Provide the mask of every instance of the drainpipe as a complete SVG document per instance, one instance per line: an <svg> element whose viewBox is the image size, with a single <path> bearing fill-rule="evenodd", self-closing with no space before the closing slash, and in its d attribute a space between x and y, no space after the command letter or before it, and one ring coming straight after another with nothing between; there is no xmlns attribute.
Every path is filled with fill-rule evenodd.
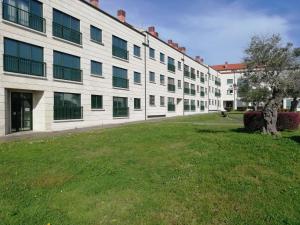
<svg viewBox="0 0 300 225"><path fill-rule="evenodd" d="M185 94L184 90L185 86L185 82L184 69L184 64L185 60L184 56L185 57L183 53L182 55L182 61L181 59L182 63L182 73L183 77L182 81L183 81L182 85L183 95L182 103L183 109L183 116L185 116L184 101L185 103Z"/></svg>
<svg viewBox="0 0 300 225"><path fill-rule="evenodd" d="M207 91L208 95L208 102L207 100L208 104L208 114L210 111L210 99L209 101L210 97L210 92L209 88L210 84L209 86L210 82L210 78L209 80L210 74L210 68L208 68L208 80L207 78L208 84L207 88L208 92Z"/></svg>
<svg viewBox="0 0 300 225"><path fill-rule="evenodd" d="M144 70L145 68L144 73L145 73L144 82L145 83L144 86L145 86L144 91L145 96L144 96L145 112L145 120L147 120L147 56L146 51L148 46L149 48L149 38L147 32L144 31L143 33L145 34L144 41L143 46L144 44Z"/></svg>

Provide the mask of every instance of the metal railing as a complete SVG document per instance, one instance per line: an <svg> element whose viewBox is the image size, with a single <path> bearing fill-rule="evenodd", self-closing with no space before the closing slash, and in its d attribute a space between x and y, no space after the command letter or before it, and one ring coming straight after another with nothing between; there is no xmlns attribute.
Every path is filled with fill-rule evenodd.
<svg viewBox="0 0 300 225"><path fill-rule="evenodd" d="M45 33L46 31L46 20L43 18L32 13L3 2L2 5L2 15L3 19L20 25Z"/></svg>
<svg viewBox="0 0 300 225"><path fill-rule="evenodd" d="M120 58L127 60L129 59L129 55L127 50L116 46L112 46L112 55L117 57Z"/></svg>
<svg viewBox="0 0 300 225"><path fill-rule="evenodd" d="M68 80L78 82L82 82L82 70L74 68L67 67L53 64L53 76L55 79Z"/></svg>
<svg viewBox="0 0 300 225"><path fill-rule="evenodd" d="M123 88L128 89L129 87L129 80L127 79L114 76L113 77L113 87Z"/></svg>
<svg viewBox="0 0 300 225"><path fill-rule="evenodd" d="M195 96L196 94L196 90L195 89L191 89L190 92L191 95Z"/></svg>
<svg viewBox="0 0 300 225"><path fill-rule="evenodd" d="M221 86L221 82L216 80L215 81L215 85L220 86Z"/></svg>
<svg viewBox="0 0 300 225"><path fill-rule="evenodd" d="M184 105L184 111L190 111L190 105Z"/></svg>
<svg viewBox="0 0 300 225"><path fill-rule="evenodd" d="M171 92L175 92L175 85L173 84L168 84L168 91Z"/></svg>
<svg viewBox="0 0 300 225"><path fill-rule="evenodd" d="M129 117L129 108L127 107L120 108L116 107L113 107L113 117L117 118L118 117Z"/></svg>
<svg viewBox="0 0 300 225"><path fill-rule="evenodd" d="M195 80L196 78L196 74L195 73L191 73L191 79Z"/></svg>
<svg viewBox="0 0 300 225"><path fill-rule="evenodd" d="M205 92L203 91L201 91L200 94L201 97L205 97Z"/></svg>
<svg viewBox="0 0 300 225"><path fill-rule="evenodd" d="M203 111L205 110L205 107L204 106L200 106L200 110Z"/></svg>
<svg viewBox="0 0 300 225"><path fill-rule="evenodd" d="M82 44L82 33L78 31L62 25L57 23L53 22L53 36L61 38L77 44Z"/></svg>
<svg viewBox="0 0 300 225"><path fill-rule="evenodd" d="M205 78L203 77L201 77L200 80L201 83L204 83L205 82Z"/></svg>
<svg viewBox="0 0 300 225"><path fill-rule="evenodd" d="M190 77L190 72L188 71L184 71L184 76L186 77Z"/></svg>
<svg viewBox="0 0 300 225"><path fill-rule="evenodd" d="M168 70L174 72L175 72L175 65L172 64L168 64Z"/></svg>
<svg viewBox="0 0 300 225"><path fill-rule="evenodd" d="M4 71L18 73L36 76L45 77L46 75L46 63L38 61L17 57L9 55L4 55Z"/></svg>
<svg viewBox="0 0 300 225"><path fill-rule="evenodd" d="M195 111L196 110L196 106L195 105L191 105L190 107L191 111Z"/></svg>
<svg viewBox="0 0 300 225"><path fill-rule="evenodd" d="M184 88L184 93L186 94L190 94L190 89L188 88Z"/></svg>
<svg viewBox="0 0 300 225"><path fill-rule="evenodd" d="M83 107L79 106L54 106L54 120L66 120L79 119L83 119Z"/></svg>
<svg viewBox="0 0 300 225"><path fill-rule="evenodd" d="M168 106L168 111L174 112L175 110L175 104L173 104L169 103Z"/></svg>

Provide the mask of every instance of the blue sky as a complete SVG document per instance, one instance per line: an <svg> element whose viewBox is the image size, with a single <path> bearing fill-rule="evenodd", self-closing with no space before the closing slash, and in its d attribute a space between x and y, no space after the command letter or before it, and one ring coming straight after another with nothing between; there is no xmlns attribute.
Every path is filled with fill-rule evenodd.
<svg viewBox="0 0 300 225"><path fill-rule="evenodd" d="M186 47L189 55L194 56L199 55L204 58L206 64L221 64L226 61L233 63L242 61L244 54L243 52L253 35L266 35L276 33L281 34L284 40L291 42L300 47L300 0L182 0L174 0L170 1L158 0L100 0L101 8L115 16L118 9L124 9L127 13L127 22L139 28L146 28L153 25L159 33L160 37L165 40L172 39L181 45Z"/></svg>

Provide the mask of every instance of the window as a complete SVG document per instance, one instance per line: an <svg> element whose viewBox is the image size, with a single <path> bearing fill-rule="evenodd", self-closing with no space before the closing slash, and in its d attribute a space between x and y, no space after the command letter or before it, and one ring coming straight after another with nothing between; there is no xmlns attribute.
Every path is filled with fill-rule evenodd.
<svg viewBox="0 0 300 225"><path fill-rule="evenodd" d="M134 98L134 109L137 110L141 109L141 99L139 98Z"/></svg>
<svg viewBox="0 0 300 225"><path fill-rule="evenodd" d="M174 72L175 72L175 60L173 58L169 57L168 58L168 70Z"/></svg>
<svg viewBox="0 0 300 225"><path fill-rule="evenodd" d="M134 56L139 57L141 57L141 48L139 46L135 45L134 46Z"/></svg>
<svg viewBox="0 0 300 225"><path fill-rule="evenodd" d="M227 79L227 83L228 85L233 84L233 79Z"/></svg>
<svg viewBox="0 0 300 225"><path fill-rule="evenodd" d="M119 58L127 60L129 59L128 55L127 46L127 41L124 40L115 36L112 36L112 55Z"/></svg>
<svg viewBox="0 0 300 225"><path fill-rule="evenodd" d="M80 21L77 19L56 9L53 9L53 36L67 40L78 44L82 44L82 35L80 32Z"/></svg>
<svg viewBox="0 0 300 225"><path fill-rule="evenodd" d="M160 106L163 107L165 106L165 97L161 96L160 97Z"/></svg>
<svg viewBox="0 0 300 225"><path fill-rule="evenodd" d="M155 73L150 71L149 74L149 80L151 83L155 83Z"/></svg>
<svg viewBox="0 0 300 225"><path fill-rule="evenodd" d="M83 109L81 106L81 95L79 94L65 93L55 92L54 95L54 120L63 120L78 119L82 119L83 117Z"/></svg>
<svg viewBox="0 0 300 225"><path fill-rule="evenodd" d="M141 73L137 72L134 72L134 83L139 84L141 84Z"/></svg>
<svg viewBox="0 0 300 225"><path fill-rule="evenodd" d="M173 112L175 111L175 99L171 97L168 97L168 111Z"/></svg>
<svg viewBox="0 0 300 225"><path fill-rule="evenodd" d="M182 84L180 79L179 81L178 79L178 89L181 89L182 88L181 84Z"/></svg>
<svg viewBox="0 0 300 225"><path fill-rule="evenodd" d="M27 43L21 42L15 40L4 38L4 62L3 66L5 71L24 74L38 76L45 76L45 70L46 64L42 61L44 61L44 57L43 48L33 45Z"/></svg>
<svg viewBox="0 0 300 225"><path fill-rule="evenodd" d="M185 65L184 66L184 76L189 77L190 77L189 66Z"/></svg>
<svg viewBox="0 0 300 225"><path fill-rule="evenodd" d="M161 85L165 85L165 76L164 75L160 75L160 83Z"/></svg>
<svg viewBox="0 0 300 225"><path fill-rule="evenodd" d="M94 109L103 109L103 97L99 95L91 95L91 108Z"/></svg>
<svg viewBox="0 0 300 225"><path fill-rule="evenodd" d="M190 101L191 105L190 107L191 111L195 111L196 109L195 100L192 100Z"/></svg>
<svg viewBox="0 0 300 225"><path fill-rule="evenodd" d="M200 79L201 83L204 83L205 82L204 73L201 72Z"/></svg>
<svg viewBox="0 0 300 225"><path fill-rule="evenodd" d="M190 94L190 92L189 83L185 82L184 83L184 93L186 94Z"/></svg>
<svg viewBox="0 0 300 225"><path fill-rule="evenodd" d="M98 43L102 43L102 30L91 25L90 28L90 36L92 37L90 37L92 41L94 41Z"/></svg>
<svg viewBox="0 0 300 225"><path fill-rule="evenodd" d="M162 53L160 53L160 61L161 63L165 63L165 55Z"/></svg>
<svg viewBox="0 0 300 225"><path fill-rule="evenodd" d="M113 117L116 118L130 117L129 116L128 99L123 97L113 97Z"/></svg>
<svg viewBox="0 0 300 225"><path fill-rule="evenodd" d="M191 88L190 93L191 95L195 95L196 94L195 85L193 84L190 85Z"/></svg>
<svg viewBox="0 0 300 225"><path fill-rule="evenodd" d="M168 91L171 92L175 92L175 79L168 77Z"/></svg>
<svg viewBox="0 0 300 225"><path fill-rule="evenodd" d="M155 59L155 50L152 48L150 48L149 51L149 56L151 59Z"/></svg>
<svg viewBox="0 0 300 225"><path fill-rule="evenodd" d="M149 102L150 106L155 106L155 96L154 95L150 95L149 98Z"/></svg>
<svg viewBox="0 0 300 225"><path fill-rule="evenodd" d="M189 111L190 109L189 100L188 99L184 99L184 111Z"/></svg>
<svg viewBox="0 0 300 225"><path fill-rule="evenodd" d="M128 89L129 88L129 84L127 76L127 70L125 69L113 66L113 87L124 88Z"/></svg>
<svg viewBox="0 0 300 225"><path fill-rule="evenodd" d="M200 91L199 85L197 85L197 93L201 92Z"/></svg>
<svg viewBox="0 0 300 225"><path fill-rule="evenodd" d="M3 3L3 12L3 19L11 22L16 23L21 25L41 32L45 32L45 20L43 17L43 6L41 2L34 0L4 0Z"/></svg>
<svg viewBox="0 0 300 225"><path fill-rule="evenodd" d="M232 89L228 89L227 91L227 95L233 95L233 90Z"/></svg>
<svg viewBox="0 0 300 225"><path fill-rule="evenodd" d="M180 70L182 69L181 66L182 68L182 64L179 60L178 62L178 70Z"/></svg>
<svg viewBox="0 0 300 225"><path fill-rule="evenodd" d="M102 76L102 63L94 61L91 61L91 74L93 75Z"/></svg>
<svg viewBox="0 0 300 225"><path fill-rule="evenodd" d="M82 82L82 72L80 69L80 58L76 56L56 51L54 51L54 56L53 54L54 60L53 71L53 75L55 79L69 80L71 81Z"/></svg>
<svg viewBox="0 0 300 225"><path fill-rule="evenodd" d="M196 79L195 69L193 68L191 68L191 79Z"/></svg>

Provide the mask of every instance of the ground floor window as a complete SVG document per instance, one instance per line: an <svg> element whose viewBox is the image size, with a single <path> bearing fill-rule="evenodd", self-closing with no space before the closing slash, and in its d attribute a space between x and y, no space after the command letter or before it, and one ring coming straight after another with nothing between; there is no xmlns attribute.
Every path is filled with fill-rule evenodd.
<svg viewBox="0 0 300 225"><path fill-rule="evenodd" d="M91 95L91 108L94 109L103 109L103 96L99 95Z"/></svg>
<svg viewBox="0 0 300 225"><path fill-rule="evenodd" d="M134 109L138 110L141 109L141 99L139 98L134 98Z"/></svg>
<svg viewBox="0 0 300 225"><path fill-rule="evenodd" d="M128 99L123 97L113 97L113 117L129 117L129 116Z"/></svg>
<svg viewBox="0 0 300 225"><path fill-rule="evenodd" d="M149 98L149 102L150 106L155 106L155 96L154 95L150 95Z"/></svg>
<svg viewBox="0 0 300 225"><path fill-rule="evenodd" d="M79 94L67 93L55 92L54 95L54 120L63 120L78 119L82 119L83 117L83 107L81 107L81 95Z"/></svg>

